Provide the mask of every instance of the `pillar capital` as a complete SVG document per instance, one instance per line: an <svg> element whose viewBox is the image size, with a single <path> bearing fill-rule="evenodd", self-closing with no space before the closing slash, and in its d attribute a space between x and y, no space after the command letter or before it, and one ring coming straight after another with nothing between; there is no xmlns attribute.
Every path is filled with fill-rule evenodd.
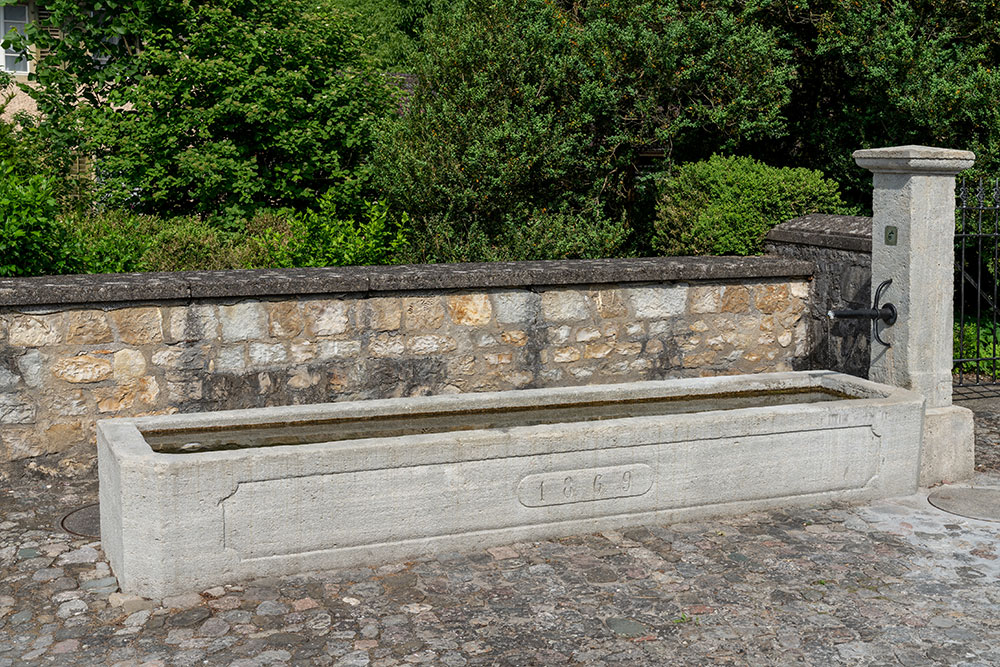
<svg viewBox="0 0 1000 667"><path fill-rule="evenodd" d="M975 155L969 151L913 145L859 150L853 153L853 157L858 165L875 173L905 173L947 176L952 176L974 165Z"/></svg>

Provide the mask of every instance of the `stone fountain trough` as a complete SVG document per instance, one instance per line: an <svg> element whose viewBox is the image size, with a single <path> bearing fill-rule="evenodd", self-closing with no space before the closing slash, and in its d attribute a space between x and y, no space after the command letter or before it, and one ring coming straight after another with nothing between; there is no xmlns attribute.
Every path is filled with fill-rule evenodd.
<svg viewBox="0 0 1000 667"><path fill-rule="evenodd" d="M368 401L101 421L98 427L102 543L124 592L155 597L251 578L388 561L425 554L765 508L908 494L917 489L924 399L916 393L830 372L800 372Z"/></svg>

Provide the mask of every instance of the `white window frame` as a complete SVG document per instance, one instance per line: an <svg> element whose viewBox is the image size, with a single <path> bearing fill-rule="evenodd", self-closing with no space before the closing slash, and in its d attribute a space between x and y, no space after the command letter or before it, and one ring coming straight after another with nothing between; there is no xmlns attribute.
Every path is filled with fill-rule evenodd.
<svg viewBox="0 0 1000 667"><path fill-rule="evenodd" d="M13 29L18 29L22 32L31 19L29 7L27 3L20 3L15 5L0 6L0 37L5 38L8 33ZM7 58L15 56L22 56L21 53L12 49L4 49L3 59L0 63L0 71L6 72L17 75L27 75L30 70L30 60L23 58L17 63L17 69L9 69L7 66ZM8 20L8 10L18 8L23 9L24 13L24 20Z"/></svg>

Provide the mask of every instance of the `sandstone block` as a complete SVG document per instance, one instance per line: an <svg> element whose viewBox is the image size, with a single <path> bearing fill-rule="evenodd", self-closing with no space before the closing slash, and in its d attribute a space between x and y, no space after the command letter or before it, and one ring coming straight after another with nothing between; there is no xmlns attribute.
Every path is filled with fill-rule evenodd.
<svg viewBox="0 0 1000 667"><path fill-rule="evenodd" d="M721 311L727 313L744 313L749 310L750 300L750 290L746 287L739 284L734 286L728 286L724 289L721 307Z"/></svg>
<svg viewBox="0 0 1000 667"><path fill-rule="evenodd" d="M518 324L532 322L537 318L541 299L537 293L527 290L497 291L491 295L493 306L494 317L499 324Z"/></svg>
<svg viewBox="0 0 1000 667"><path fill-rule="evenodd" d="M645 346L645 352L650 355L658 355L663 352L664 348L663 342L657 339L652 339L647 342Z"/></svg>
<svg viewBox="0 0 1000 667"><path fill-rule="evenodd" d="M605 343L599 343L597 344L590 344L585 346L584 356L589 359L601 359L606 357L614 351L614 347L612 345Z"/></svg>
<svg viewBox="0 0 1000 667"><path fill-rule="evenodd" d="M296 340L291 343L289 348L290 358L293 363L304 363L312 360L316 358L316 346L313 342L305 340Z"/></svg>
<svg viewBox="0 0 1000 667"><path fill-rule="evenodd" d="M513 359L513 355L507 351L502 353L487 354L485 358L487 363L492 366L508 365L512 363Z"/></svg>
<svg viewBox="0 0 1000 667"><path fill-rule="evenodd" d="M492 308L489 298L486 294L461 294L448 296L446 300L448 313L451 319L456 325L467 326L481 326L489 323L492 318Z"/></svg>
<svg viewBox="0 0 1000 667"><path fill-rule="evenodd" d="M319 373L311 372L307 367L302 367L295 370L292 374L287 383L288 387L294 390L303 390L317 385L322 381L322 377Z"/></svg>
<svg viewBox="0 0 1000 667"><path fill-rule="evenodd" d="M623 294L619 289L595 290L590 295L600 317L607 319L623 317L627 315L627 304Z"/></svg>
<svg viewBox="0 0 1000 667"><path fill-rule="evenodd" d="M48 444L42 433L34 428L6 427L0 431L0 441L6 454L5 460L15 461L49 454Z"/></svg>
<svg viewBox="0 0 1000 667"><path fill-rule="evenodd" d="M722 290L720 286L714 285L698 286L689 288L689 308L690 312L700 314L715 313L719 312L722 302Z"/></svg>
<svg viewBox="0 0 1000 667"><path fill-rule="evenodd" d="M94 395L97 400L98 411L101 413L115 413L124 410L130 410L135 404L137 393L137 383L133 382L127 384L119 385L112 387L103 387L96 390Z"/></svg>
<svg viewBox="0 0 1000 667"><path fill-rule="evenodd" d="M33 388L38 388L42 386L44 382L44 362L46 357L37 349L29 349L17 359L16 364L22 378L27 386Z"/></svg>
<svg viewBox="0 0 1000 667"><path fill-rule="evenodd" d="M558 327L551 327L547 329L547 336L549 344L558 345L562 345L568 341L571 333L571 328L567 326L560 326Z"/></svg>
<svg viewBox="0 0 1000 667"><path fill-rule="evenodd" d="M361 350L361 342L356 340L347 340L345 341L321 341L318 345L318 349L317 358L324 360L338 358L351 357L356 358L360 356Z"/></svg>
<svg viewBox="0 0 1000 667"><path fill-rule="evenodd" d="M777 341L780 346L784 348L788 347L791 343L793 339L792 332L787 330L778 335Z"/></svg>
<svg viewBox="0 0 1000 667"><path fill-rule="evenodd" d="M237 304L219 307L219 319L221 327L221 337L224 342L233 342L263 339L267 334L266 314L262 305L257 302L245 302Z"/></svg>
<svg viewBox="0 0 1000 667"><path fill-rule="evenodd" d="M153 364L171 370L203 370L207 367L206 358L207 352L212 348L209 346L199 347L188 347L170 348L154 352L151 359Z"/></svg>
<svg viewBox="0 0 1000 667"><path fill-rule="evenodd" d="M686 284L676 284L667 286L629 287L623 289L631 305L636 318L646 320L659 320L684 314L687 304L687 296L688 288Z"/></svg>
<svg viewBox="0 0 1000 667"><path fill-rule="evenodd" d="M18 347L40 347L62 343L62 313L52 315L31 316L27 315L14 315L11 319L8 334L8 341L11 346Z"/></svg>
<svg viewBox="0 0 1000 667"><path fill-rule="evenodd" d="M114 341L114 336L104 311L96 310L80 310L67 312L67 342L73 344L102 344Z"/></svg>
<svg viewBox="0 0 1000 667"><path fill-rule="evenodd" d="M249 358L251 363L258 366L279 364L285 361L287 357L287 352L284 345L253 342L249 346Z"/></svg>
<svg viewBox="0 0 1000 667"><path fill-rule="evenodd" d="M89 355L82 355L75 357L61 359L53 365L52 371L55 376L67 382L78 384L94 383L110 379L114 373L111 362L106 359Z"/></svg>
<svg viewBox="0 0 1000 667"><path fill-rule="evenodd" d="M472 335L473 344L477 347L494 347L499 344L495 336L487 332L475 331Z"/></svg>
<svg viewBox="0 0 1000 667"><path fill-rule="evenodd" d="M123 380L134 379L144 376L147 368L145 357L140 350L130 349L124 349L115 353L113 357L113 371L115 379L119 381Z"/></svg>
<svg viewBox="0 0 1000 667"><path fill-rule="evenodd" d="M642 344L637 342L631 342L627 343L618 343L614 346L617 353L626 356L631 356L638 355L642 350Z"/></svg>
<svg viewBox="0 0 1000 667"><path fill-rule="evenodd" d="M475 374L476 370L475 364L476 358L470 355L449 357L446 361L449 376L460 375L470 375Z"/></svg>
<svg viewBox="0 0 1000 667"><path fill-rule="evenodd" d="M404 343L401 337L383 333L376 336L369 342L368 348L369 354L373 357L397 357L402 355L404 351Z"/></svg>
<svg viewBox="0 0 1000 667"><path fill-rule="evenodd" d="M402 324L402 302L397 298L377 297L365 300L363 309L366 326L371 330L379 332L386 331L398 331Z"/></svg>
<svg viewBox="0 0 1000 667"><path fill-rule="evenodd" d="M300 305L297 301L282 301L267 304L270 336L277 338L288 338L300 335L304 327L304 321Z"/></svg>
<svg viewBox="0 0 1000 667"><path fill-rule="evenodd" d="M191 305L187 306L170 308L168 318L168 330L170 342L214 341L219 339L219 320L214 307L207 305Z"/></svg>
<svg viewBox="0 0 1000 667"><path fill-rule="evenodd" d="M522 347L526 345L528 341L528 337L526 332L519 330L512 330L501 333L501 340L506 344L518 347Z"/></svg>
<svg viewBox="0 0 1000 667"><path fill-rule="evenodd" d="M717 357L717 353L711 350L707 350L702 352L693 354L688 354L684 356L684 368L694 369L708 366L715 362Z"/></svg>
<svg viewBox="0 0 1000 667"><path fill-rule="evenodd" d="M403 299L403 307L405 315L405 325L408 331L414 332L419 331L431 331L439 329L444 322L445 310L440 297L412 297Z"/></svg>
<svg viewBox="0 0 1000 667"><path fill-rule="evenodd" d="M552 358L555 363L571 363L580 360L582 356L580 350L574 347L564 347L554 351Z"/></svg>
<svg viewBox="0 0 1000 667"><path fill-rule="evenodd" d="M160 393L160 389L159 384L155 377L148 376L139 379L136 388L136 393L137 399L143 403L150 405L154 405Z"/></svg>
<svg viewBox="0 0 1000 667"><path fill-rule="evenodd" d="M598 328L594 327L584 327L578 331L575 338L577 342L584 342L582 343L592 342L601 338L602 334Z"/></svg>
<svg viewBox="0 0 1000 667"><path fill-rule="evenodd" d="M4 394L0 394L0 424L7 425L30 424L34 423L36 418L36 410L33 404L29 403L22 395L15 393L8 393Z"/></svg>
<svg viewBox="0 0 1000 667"><path fill-rule="evenodd" d="M789 286L791 296L797 299L808 299L810 294L810 283L806 282L791 282Z"/></svg>
<svg viewBox="0 0 1000 667"><path fill-rule="evenodd" d="M74 421L52 424L45 432L45 440L47 453L63 452L73 448L89 444L91 437L89 429L82 421Z"/></svg>
<svg viewBox="0 0 1000 667"><path fill-rule="evenodd" d="M241 375L246 372L246 360L244 347L241 345L220 348L216 353L214 364L214 371L221 373L227 373Z"/></svg>
<svg viewBox="0 0 1000 667"><path fill-rule="evenodd" d="M514 371L510 372L504 373L500 377L515 388L524 388L531 384L534 380L533 374L527 371Z"/></svg>
<svg viewBox="0 0 1000 667"><path fill-rule="evenodd" d="M789 303L789 288L787 284L783 283L776 284L764 284L755 286L754 291L754 303L759 311L769 314L778 312L788 307Z"/></svg>
<svg viewBox="0 0 1000 667"><path fill-rule="evenodd" d="M589 300L578 291L566 289L555 289L543 292L541 296L541 312L544 319L549 322L576 322L586 320L591 317Z"/></svg>
<svg viewBox="0 0 1000 667"><path fill-rule="evenodd" d="M448 352L457 349L457 342L452 338L444 336L432 335L423 335L409 338L406 343L406 348L409 353L422 355Z"/></svg>
<svg viewBox="0 0 1000 667"><path fill-rule="evenodd" d="M131 345L140 345L163 342L163 323L160 309L151 307L142 307L140 308L127 308L111 311L110 315L117 328L119 341Z"/></svg>
<svg viewBox="0 0 1000 667"><path fill-rule="evenodd" d="M86 398L84 392L79 389L71 389L69 390L60 390L52 395L46 397L46 403L48 401L50 414L54 414L63 417L81 416L88 413L88 408Z"/></svg>

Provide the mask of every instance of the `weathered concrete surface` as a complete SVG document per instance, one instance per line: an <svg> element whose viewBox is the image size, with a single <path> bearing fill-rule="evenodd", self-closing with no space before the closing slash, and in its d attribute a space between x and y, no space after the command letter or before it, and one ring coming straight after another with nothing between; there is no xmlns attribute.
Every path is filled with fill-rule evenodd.
<svg viewBox="0 0 1000 667"><path fill-rule="evenodd" d="M926 397L928 410L950 407L952 402L955 194L955 174L973 165L975 156L970 152L918 146L903 146L858 151L853 154L858 165L873 171L872 297L884 280L893 280L883 299L896 305L899 320L892 326L876 323L891 347L872 344L869 378L875 381L912 389ZM973 435L967 415L963 426L957 412L947 419L929 412L924 440L928 459L922 465L924 484L966 478L973 474Z"/></svg>
<svg viewBox="0 0 1000 667"><path fill-rule="evenodd" d="M859 505L783 510L521 543L386 564L211 586L169 598L148 599L119 593L99 542L59 532L56 522L64 513L97 500L96 478L49 478L43 462L0 465L0 665L195 665L368 665L379 667L425 664L454 666L533 665L682 665L957 665L983 667L1000 664L999 525L948 515L929 506L923 494ZM978 485L1000 487L996 473L976 479Z"/></svg>
<svg viewBox="0 0 1000 667"><path fill-rule="evenodd" d="M506 542L775 507L874 498L912 492L917 486L923 398L910 392L824 371L696 379L563 389L415 398L107 421L98 424L102 532L105 549L124 592L160 597L208 584L487 546ZM178 454L155 453L144 439L164 430L183 434L185 429L209 429L217 433L243 425L339 423L392 423L394 414L425 422L428 415L502 414L547 405L598 405L613 401L747 394L821 387L850 395L854 399L713 411L703 404L699 412L420 434L325 443Z"/></svg>
<svg viewBox="0 0 1000 667"><path fill-rule="evenodd" d="M949 483L967 479L971 476L975 466L975 438L973 412L967 408L956 406L927 409L924 419L924 440L920 468L920 483L924 486L930 486L941 483Z"/></svg>

